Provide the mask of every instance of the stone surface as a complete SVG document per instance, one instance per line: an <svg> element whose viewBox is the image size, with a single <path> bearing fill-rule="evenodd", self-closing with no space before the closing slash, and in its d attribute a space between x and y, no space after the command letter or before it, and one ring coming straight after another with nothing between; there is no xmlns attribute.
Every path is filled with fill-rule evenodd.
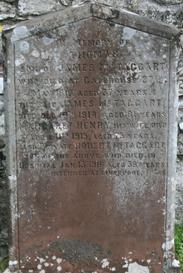
<svg viewBox="0 0 183 273"><path fill-rule="evenodd" d="M7 257L8 253L8 230L10 218L9 209L9 196L8 185L5 176L5 159L4 152L2 149L4 146L1 139L0 161L0 257Z"/></svg>
<svg viewBox="0 0 183 273"><path fill-rule="evenodd" d="M4 112L5 112L4 109L4 98L1 94L0 97L0 137L5 135L5 127Z"/></svg>
<svg viewBox="0 0 183 273"><path fill-rule="evenodd" d="M15 0L5 0L3 1L9 3L13 4L17 1Z"/></svg>
<svg viewBox="0 0 183 273"><path fill-rule="evenodd" d="M177 66L177 71L178 83L179 95L182 96L183 96L183 54L180 54ZM179 102L182 104L182 107L183 109L183 105L182 101ZM179 99L181 100L181 98Z"/></svg>
<svg viewBox="0 0 183 273"><path fill-rule="evenodd" d="M0 136L4 136L5 134L5 119L4 112L0 117Z"/></svg>
<svg viewBox="0 0 183 273"><path fill-rule="evenodd" d="M180 125L183 119L183 102L181 98L179 106L179 124L178 143L178 148L177 152L178 156L177 167L177 179L176 196L176 222L178 223L182 223L183 225L183 134Z"/></svg>
<svg viewBox="0 0 183 273"><path fill-rule="evenodd" d="M7 19L14 18L16 14L16 10L15 6L12 5L8 3L4 2L0 2L0 21Z"/></svg>
<svg viewBox="0 0 183 273"><path fill-rule="evenodd" d="M179 127L178 142L178 147L177 154L179 155L183 155L183 135L180 129L180 127ZM182 175L181 178L182 180ZM180 172L179 174L181 174Z"/></svg>
<svg viewBox="0 0 183 273"><path fill-rule="evenodd" d="M3 93L4 86L3 85L3 77L1 75L0 80L0 95L4 94Z"/></svg>
<svg viewBox="0 0 183 273"><path fill-rule="evenodd" d="M177 162L177 180L176 197L176 219L177 223L179 223L183 224L183 185L182 181L183 171L183 156L179 156L179 160Z"/></svg>
<svg viewBox="0 0 183 273"><path fill-rule="evenodd" d="M179 5L173 5L169 6L165 5L161 5L155 1L147 0L122 1L118 0L117 1L113 0L98 0L98 2L105 4L117 6L115 7L120 8L124 8L138 14L154 20L155 21L160 21L165 22L169 24L174 24L180 27L182 27L183 17L183 4Z"/></svg>
<svg viewBox="0 0 183 273"><path fill-rule="evenodd" d="M23 273L29 270L38 270L50 273L58 271L71 272L97 272L148 272L160 273L163 266L163 248L166 254L173 249L172 237L171 184L173 186L175 153L172 146L175 138L174 91L175 76L169 77L170 62L175 65L169 53L170 42L173 36L178 33L176 29L154 23L130 13L111 9L109 7L86 4L79 7L75 7L43 17L17 26L12 33L7 33L8 63L7 91L8 97L8 125L9 139L8 172L12 193L12 220L13 226L11 259L10 265L15 268L20 267ZM168 230L163 227L166 218ZM168 90L171 81L172 90ZM18 211L16 201L18 197ZM165 242L165 233L168 241Z"/></svg>
<svg viewBox="0 0 183 273"><path fill-rule="evenodd" d="M183 125L182 127L183 121L183 97L181 96L180 95L179 104L178 119L178 150L177 152L179 156L183 155ZM183 174L180 173L182 172L179 172L180 178L181 181L183 178Z"/></svg>
<svg viewBox="0 0 183 273"><path fill-rule="evenodd" d="M174 5L183 3L183 0L154 0L158 3L163 4L167 4Z"/></svg>
<svg viewBox="0 0 183 273"><path fill-rule="evenodd" d="M169 5L168 7L165 1L158 1L162 3L160 3L150 0L97 0L98 3L114 6L118 8L124 8L132 11L136 13L155 20L158 21L162 21L171 24L175 24L182 28L182 18L183 4L179 6L178 2L174 1L174 5ZM58 0L40 1L39 3L35 0L19 0L18 10L20 15L24 16L33 14L34 15L42 14L47 13L54 10L59 10L70 5L77 5L86 1L84 0L64 0L56 1Z"/></svg>
<svg viewBox="0 0 183 273"><path fill-rule="evenodd" d="M38 0L19 0L18 5L18 9L19 15L26 15L31 14L36 15L50 12L55 10L62 9L63 7L62 3L57 0L45 0L39 1L39 5L37 1Z"/></svg>

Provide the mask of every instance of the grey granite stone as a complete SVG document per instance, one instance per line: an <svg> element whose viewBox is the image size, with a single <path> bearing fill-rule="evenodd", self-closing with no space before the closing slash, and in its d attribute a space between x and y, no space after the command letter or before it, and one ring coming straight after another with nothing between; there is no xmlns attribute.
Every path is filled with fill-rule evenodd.
<svg viewBox="0 0 183 273"><path fill-rule="evenodd" d="M5 134L5 127L4 112L5 112L4 109L4 100L3 96L0 96L0 137L4 136Z"/></svg>
<svg viewBox="0 0 183 273"><path fill-rule="evenodd" d="M182 184L183 178L183 154L182 152L182 156L180 156L177 162L177 179L176 196L176 219L177 223L179 223L183 224L183 182Z"/></svg>
<svg viewBox="0 0 183 273"><path fill-rule="evenodd" d="M181 54L180 54L177 66L177 71L178 83L179 95L182 96L183 96L183 55ZM180 107L183 108L183 104L182 99L180 102L182 106Z"/></svg>
<svg viewBox="0 0 183 273"><path fill-rule="evenodd" d="M157 3L165 5L174 5L183 3L183 0L155 0Z"/></svg>
<svg viewBox="0 0 183 273"><path fill-rule="evenodd" d="M124 8L157 21L162 21L171 24L175 24L182 27L182 6L178 5L160 5L160 3L150 0L98 0L95 2L103 4L114 6L118 8ZM72 5L77 5L86 1L84 0L48 0L40 1L39 3L35 0L19 0L18 11L19 9L19 15L23 16L30 15L35 15L47 13L54 10L59 10L67 6Z"/></svg>
<svg viewBox="0 0 183 273"><path fill-rule="evenodd" d="M14 6L9 3L4 2L0 2L0 21L7 19L14 18L16 15L16 10L15 6Z"/></svg>
<svg viewBox="0 0 183 273"><path fill-rule="evenodd" d="M63 5L61 1L55 0L43 0L38 2L37 0L19 0L18 5L18 11L19 15L23 16L28 15L37 15L46 13L57 10L62 9L64 5ZM67 3L65 2L64 2L65 4Z"/></svg>
<svg viewBox="0 0 183 273"><path fill-rule="evenodd" d="M0 139L0 259L8 256L9 247L8 242L8 233L10 220L9 201L9 193L7 180L5 174L5 165L4 146L4 140L2 139Z"/></svg>
<svg viewBox="0 0 183 273"><path fill-rule="evenodd" d="M117 0L118 1L112 0L98 0L98 2L105 4L117 6L115 7L120 8L124 8L133 12L144 16L152 19L156 21L160 21L165 22L169 24L174 24L180 26L178 27L182 27L182 17L183 4L170 5L166 5L161 2L161 6L158 1L146 0L125 0L121 1Z"/></svg>
<svg viewBox="0 0 183 273"><path fill-rule="evenodd" d="M183 134L180 130L179 132L178 137L178 145L177 154L179 155L183 155Z"/></svg>
<svg viewBox="0 0 183 273"><path fill-rule="evenodd" d="M178 155L183 155L183 98L181 94L179 101L179 105L178 118L178 149L177 151ZM180 175L180 172L179 173Z"/></svg>
<svg viewBox="0 0 183 273"><path fill-rule="evenodd" d="M15 0L4 0L4 2L11 3L15 3L17 1ZM3 2L2 0L1 2Z"/></svg>
<svg viewBox="0 0 183 273"><path fill-rule="evenodd" d="M3 83L3 78L4 77L0 76L0 95L4 94L3 93L4 88Z"/></svg>

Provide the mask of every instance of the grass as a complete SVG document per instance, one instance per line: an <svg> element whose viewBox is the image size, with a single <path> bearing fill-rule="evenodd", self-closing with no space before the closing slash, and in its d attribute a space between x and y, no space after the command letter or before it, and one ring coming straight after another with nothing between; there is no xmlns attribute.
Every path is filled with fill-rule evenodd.
<svg viewBox="0 0 183 273"><path fill-rule="evenodd" d="M8 258L4 258L4 259L0 261L0 273L3 273L8 266Z"/></svg>
<svg viewBox="0 0 183 273"><path fill-rule="evenodd" d="M183 224L181 225L177 225L179 224L175 225L175 246L176 258L180 261L181 265L181 273L183 273Z"/></svg>

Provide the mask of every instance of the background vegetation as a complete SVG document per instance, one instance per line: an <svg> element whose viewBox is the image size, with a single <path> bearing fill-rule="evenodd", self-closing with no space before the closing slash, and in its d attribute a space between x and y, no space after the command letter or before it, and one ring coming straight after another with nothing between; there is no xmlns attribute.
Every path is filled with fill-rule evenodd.
<svg viewBox="0 0 183 273"><path fill-rule="evenodd" d="M3 273L8 266L8 258L4 258L4 259L0 261L0 273Z"/></svg>
<svg viewBox="0 0 183 273"><path fill-rule="evenodd" d="M178 223L175 227L175 243L176 259L178 259L180 261L181 265L181 273L183 273L183 225L178 225Z"/></svg>

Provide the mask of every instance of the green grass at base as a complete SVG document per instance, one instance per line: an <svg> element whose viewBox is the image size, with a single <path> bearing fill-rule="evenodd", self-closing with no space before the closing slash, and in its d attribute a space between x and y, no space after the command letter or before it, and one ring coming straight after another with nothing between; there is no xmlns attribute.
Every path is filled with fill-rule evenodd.
<svg viewBox="0 0 183 273"><path fill-rule="evenodd" d="M175 246L176 260L177 258L180 262L181 264L181 273L183 273L183 224L181 225L177 225L179 224L175 225Z"/></svg>
<svg viewBox="0 0 183 273"><path fill-rule="evenodd" d="M4 258L4 259L0 261L0 273L3 273L6 269L8 266L8 258Z"/></svg>

